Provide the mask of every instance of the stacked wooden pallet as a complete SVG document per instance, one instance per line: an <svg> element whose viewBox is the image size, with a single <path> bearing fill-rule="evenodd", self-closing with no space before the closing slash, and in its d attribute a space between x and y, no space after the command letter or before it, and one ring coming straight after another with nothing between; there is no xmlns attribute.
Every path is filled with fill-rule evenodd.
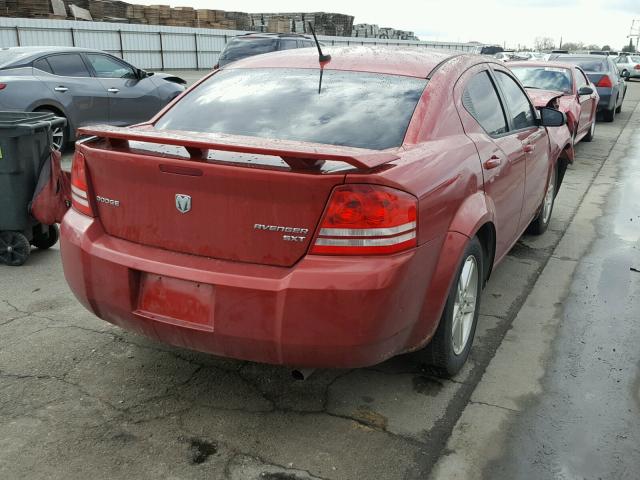
<svg viewBox="0 0 640 480"><path fill-rule="evenodd" d="M273 16L268 20L267 31L269 33L289 33L292 31L291 18L286 16Z"/></svg>
<svg viewBox="0 0 640 480"><path fill-rule="evenodd" d="M110 19L126 19L128 10L129 4L122 1L112 0L91 0L89 3L89 10L93 18L97 20Z"/></svg>

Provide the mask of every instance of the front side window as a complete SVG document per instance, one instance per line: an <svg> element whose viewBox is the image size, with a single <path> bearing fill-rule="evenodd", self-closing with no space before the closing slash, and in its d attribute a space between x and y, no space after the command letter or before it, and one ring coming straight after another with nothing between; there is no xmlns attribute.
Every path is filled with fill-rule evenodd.
<svg viewBox="0 0 640 480"><path fill-rule="evenodd" d="M347 146L381 150L402 145L406 131L416 106L427 83L426 79L369 73L325 70L320 84L320 71L316 69L273 69L233 69L220 71L190 92L160 118L155 127L159 129L219 133Z"/></svg>
<svg viewBox="0 0 640 480"><path fill-rule="evenodd" d="M511 116L512 126L513 130L518 130L535 126L535 116L530 102L527 96L517 83L509 76L505 73L500 71L495 71L496 77L504 96L505 101Z"/></svg>
<svg viewBox="0 0 640 480"><path fill-rule="evenodd" d="M86 54L95 72L97 77L104 78L121 78L130 79L137 78L132 68L108 56L99 54Z"/></svg>
<svg viewBox="0 0 640 480"><path fill-rule="evenodd" d="M588 86L589 85L589 81L582 70L578 69L576 69L576 81L578 89L584 86Z"/></svg>
<svg viewBox="0 0 640 480"><path fill-rule="evenodd" d="M466 110L470 113L489 135L496 136L506 133L508 129L506 119L499 98L492 81L487 72L482 72L474 76L468 83L463 94L463 104Z"/></svg>
<svg viewBox="0 0 640 480"><path fill-rule="evenodd" d="M55 75L71 77L89 77L90 74L80 55L76 54L61 54L59 55L54 55L47 57L47 59L52 71Z"/></svg>
<svg viewBox="0 0 640 480"><path fill-rule="evenodd" d="M572 93L572 85L571 74L569 70L565 68L547 67L511 67L512 71L526 88L532 88L559 91L565 93Z"/></svg>

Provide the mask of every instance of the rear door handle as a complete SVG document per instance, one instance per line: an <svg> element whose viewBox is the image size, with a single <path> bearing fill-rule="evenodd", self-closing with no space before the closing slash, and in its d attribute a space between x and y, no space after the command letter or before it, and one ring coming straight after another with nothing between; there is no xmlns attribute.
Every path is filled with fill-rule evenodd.
<svg viewBox="0 0 640 480"><path fill-rule="evenodd" d="M107 91L111 93L118 93L119 91L119 89L115 88L111 87L113 88L109 88Z"/></svg>
<svg viewBox="0 0 640 480"><path fill-rule="evenodd" d="M58 92L63 92L63 93L68 91L68 88L63 86L59 86L54 88L54 90Z"/></svg>
<svg viewBox="0 0 640 480"><path fill-rule="evenodd" d="M487 170L490 170L496 168L501 165L501 160L498 156L494 155L492 157L487 160L483 163L483 167Z"/></svg>
<svg viewBox="0 0 640 480"><path fill-rule="evenodd" d="M535 148L535 145L527 144L523 145L523 147L524 153L530 153L534 152Z"/></svg>

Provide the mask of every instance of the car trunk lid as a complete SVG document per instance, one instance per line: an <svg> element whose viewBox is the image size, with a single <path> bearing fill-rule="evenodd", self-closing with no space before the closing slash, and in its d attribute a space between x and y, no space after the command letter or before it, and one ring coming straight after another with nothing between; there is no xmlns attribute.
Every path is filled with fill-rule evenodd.
<svg viewBox="0 0 640 480"><path fill-rule="evenodd" d="M348 169L370 170L399 157L392 153L342 147L201 133L158 131L148 126L135 128L95 127L80 129L78 134L99 137L78 146L85 158L89 180L90 197L105 231L110 235L138 243L177 252L220 259L278 266L291 266L305 254L333 187L344 182L345 169L322 170L324 162L341 162ZM284 160L277 164L273 157Z"/></svg>

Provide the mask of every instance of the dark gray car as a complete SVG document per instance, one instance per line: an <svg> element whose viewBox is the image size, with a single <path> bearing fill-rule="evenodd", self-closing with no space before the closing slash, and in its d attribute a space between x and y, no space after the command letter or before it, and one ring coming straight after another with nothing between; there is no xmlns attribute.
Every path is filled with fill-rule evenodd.
<svg viewBox="0 0 640 480"><path fill-rule="evenodd" d="M301 48L308 48L315 47L315 41L310 37L293 33L282 34L268 33L249 33L231 38L222 51L220 55L217 67L222 67L234 61L256 55L277 51Z"/></svg>
<svg viewBox="0 0 640 480"><path fill-rule="evenodd" d="M598 105L598 112L602 112L605 121L611 122L615 119L615 114L621 111L626 92L627 86L611 56L589 55L555 55L549 60L578 65L587 75L591 81L596 86L600 99Z"/></svg>
<svg viewBox="0 0 640 480"><path fill-rule="evenodd" d="M55 147L63 147L67 142L75 140L75 132L78 127L98 123L104 123L121 126L147 121L164 106L185 90L186 82L178 77L160 73L147 73L114 56L102 51L67 47L15 47L0 49L0 110L39 111L49 111L67 119L67 128L54 132Z"/></svg>

